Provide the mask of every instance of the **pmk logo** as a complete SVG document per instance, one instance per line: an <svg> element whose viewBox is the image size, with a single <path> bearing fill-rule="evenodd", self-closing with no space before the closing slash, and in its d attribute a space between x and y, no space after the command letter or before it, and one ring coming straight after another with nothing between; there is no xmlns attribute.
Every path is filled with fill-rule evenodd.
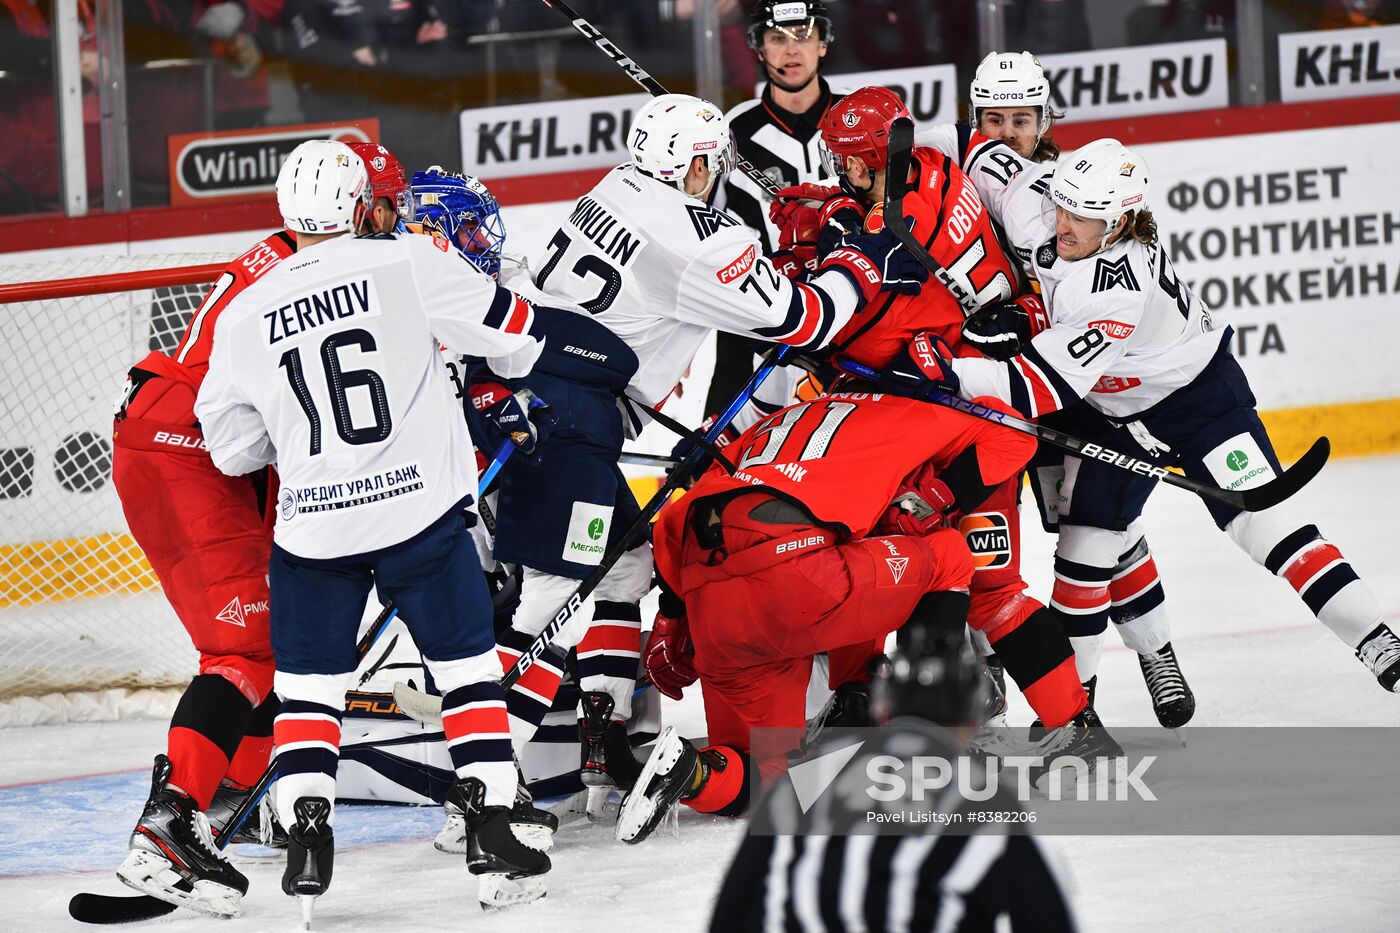
<svg viewBox="0 0 1400 933"><path fill-rule="evenodd" d="M979 571L1003 568L1011 564L1011 541L1008 521L1005 515L998 512L969 514L960 521L959 527L973 556L975 569Z"/></svg>
<svg viewBox="0 0 1400 933"><path fill-rule="evenodd" d="M269 609L269 603L267 599L245 604L236 596L215 616L216 620L240 627L246 627L248 615L255 613L266 613Z"/></svg>
<svg viewBox="0 0 1400 933"><path fill-rule="evenodd" d="M751 244L740 256L716 273L716 277L721 284L728 284L736 280L748 272L753 266L756 260L756 246Z"/></svg>

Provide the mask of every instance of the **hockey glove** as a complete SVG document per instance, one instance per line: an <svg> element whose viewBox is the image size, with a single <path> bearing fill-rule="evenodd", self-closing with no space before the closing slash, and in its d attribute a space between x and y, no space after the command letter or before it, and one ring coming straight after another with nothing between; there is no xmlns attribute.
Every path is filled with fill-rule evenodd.
<svg viewBox="0 0 1400 933"><path fill-rule="evenodd" d="M681 700L684 687L692 685L699 677L693 662L694 651L685 614L669 615L659 612L648 638L642 659L644 668L659 692L673 700Z"/></svg>
<svg viewBox="0 0 1400 933"><path fill-rule="evenodd" d="M513 392L499 382L479 382L471 385L469 390L472 406L483 416L493 447L508 438L526 456L534 455L539 443L545 439L555 420L549 406L526 387Z"/></svg>
<svg viewBox="0 0 1400 933"><path fill-rule="evenodd" d="M962 334L966 342L992 359L1006 361L1019 354L1032 337L1048 325L1048 317L1041 299L1034 295L1025 295L1018 298L989 305L972 314L963 323Z"/></svg>
<svg viewBox="0 0 1400 933"><path fill-rule="evenodd" d="M906 358L897 358L878 373L876 381L880 388L892 394L923 400L935 392L957 395L960 385L960 380L950 364L952 354L946 342L938 336L925 332L915 336L909 345Z"/></svg>
<svg viewBox="0 0 1400 933"><path fill-rule="evenodd" d="M738 438L740 433L731 423L725 427L713 442L713 448L722 452L730 443ZM691 484L706 473L714 461L714 454L706 449L692 474ZM683 437L673 447L671 455L679 461L685 458L696 445L690 438ZM701 435L707 434L717 419L718 415L710 415L702 423L699 429Z"/></svg>
<svg viewBox="0 0 1400 933"><path fill-rule="evenodd" d="M866 213L855 200L845 194L831 199L822 206L820 217L820 229L817 241L817 256L823 258L839 245L845 237L862 233L865 221Z"/></svg>
<svg viewBox="0 0 1400 933"><path fill-rule="evenodd" d="M827 200L840 194L839 188L812 183L805 183L781 188L774 192L768 210L770 220L780 230L787 226L794 215L804 211L817 211Z"/></svg>
<svg viewBox="0 0 1400 933"><path fill-rule="evenodd" d="M955 497L946 482L939 478L930 464L924 463L902 481L890 505L874 527L874 532L880 534L903 534L925 536L944 524L955 507Z"/></svg>
<svg viewBox="0 0 1400 933"><path fill-rule="evenodd" d="M802 281L809 270L805 260L799 258L793 250L777 250L769 258L776 271L788 278L795 281Z"/></svg>
<svg viewBox="0 0 1400 933"><path fill-rule="evenodd" d="M848 276L862 299L862 305L869 303L880 293L888 291L900 294L917 294L929 273L888 231L875 234L857 235L844 238L839 246L823 259L819 272L837 269Z"/></svg>

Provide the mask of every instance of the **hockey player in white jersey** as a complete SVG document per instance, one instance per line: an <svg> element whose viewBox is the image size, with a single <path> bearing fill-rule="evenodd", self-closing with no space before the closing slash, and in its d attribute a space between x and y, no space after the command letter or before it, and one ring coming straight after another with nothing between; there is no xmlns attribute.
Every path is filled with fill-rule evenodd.
<svg viewBox="0 0 1400 933"><path fill-rule="evenodd" d="M341 709L355 665L354 639L371 587L397 607L444 695L444 728L458 778L450 793L464 810L472 836L466 859L472 874L483 874L482 899L540 897L549 857L516 841L508 820L516 783L491 622L491 608L476 551L466 531L476 490L475 454L438 352L437 341L484 357L502 378L527 374L542 348L528 333L532 306L479 272L439 239L415 236L350 237L371 200L365 164L339 142L311 141L296 148L278 174L279 209L298 239L298 253L234 298L218 321L209 369L195 406L213 462L234 476L276 462L281 482L270 572L272 642L277 665L274 688L284 701L274 728L279 775L273 801L290 834L284 892L312 899L327 890L332 870L335 779Z"/></svg>
<svg viewBox="0 0 1400 933"><path fill-rule="evenodd" d="M1121 532L1119 557L1113 567L1091 567L1060 558L1049 606L1074 643L1081 678L1092 699L1108 621L1137 657L1159 723L1168 728L1182 727L1195 715L1195 700L1173 649L1164 590L1140 519ZM1025 52L990 52L979 65L969 87L970 121L966 124L941 124L917 133L916 144L936 147L955 160L973 181L984 203L1000 201L1012 179L1028 166L1057 160L1061 148L1047 135L1060 115L1051 106L1049 81L1035 55ZM963 329L964 339L997 360L1014 354L1016 334L1028 339L1036 325L1013 305L991 307L970 316ZM1030 465L1033 490L1046 531L1058 532L1058 491L1064 484L1064 457L1059 449L1045 444ZM1041 419L1042 424L1073 434L1079 431L1076 406ZM1014 250L1024 265L1030 267L1030 254L1025 248Z"/></svg>
<svg viewBox="0 0 1400 933"><path fill-rule="evenodd" d="M1026 342L1006 361L971 359L931 361L931 371L942 371L943 385L967 398L995 394L1031 418L1055 411L1083 397L1098 415L1098 432L1086 438L1155 462L1181 467L1190 478L1235 490L1266 484L1282 472L1244 374L1229 350L1232 329L1215 324L1207 308L1176 275L1149 210L1148 167L1144 159L1112 139L1100 139L1055 162L1028 168L989 206L1018 248L1028 250L1050 314L1051 326ZM1351 648L1386 690L1400 690L1400 640L1384 621L1379 603L1335 546L1323 538L1315 525L1302 523L1288 502L1260 512L1241 512L1212 500L1205 503L1218 525L1256 561L1291 584L1315 615ZM1056 555L1083 567L1111 567L1122 549L1121 531L1137 518L1156 481L1096 461L1067 458L1059 505L1061 529Z"/></svg>
<svg viewBox="0 0 1400 933"><path fill-rule="evenodd" d="M638 110L627 143L633 160L616 168L574 206L536 263L535 285L546 294L585 311L635 353L637 368L618 389L625 415L613 404L588 406L593 448L542 454L537 463L516 458L502 470L497 558L525 566L522 600L503 648L518 654L548 622L639 512L615 462L625 436L635 436L644 421L640 405L662 406L704 340L716 329L806 348L820 348L870 296L884 289L917 290L926 274L889 235L858 237L833 252L808 285L796 283L778 273L762 250L756 232L709 203L720 175L733 165L730 131L718 107L694 97L674 94L657 97ZM622 724L628 718L640 649L641 616L638 602L651 586L650 547L644 543L623 557L596 591L593 624L560 633L559 646L578 645L578 666L585 698L586 729L604 737L584 771L590 781L629 786L639 768L626 746ZM535 662L511 691L512 731L517 743L530 737L539 722L516 712L543 714L558 684L558 664Z"/></svg>

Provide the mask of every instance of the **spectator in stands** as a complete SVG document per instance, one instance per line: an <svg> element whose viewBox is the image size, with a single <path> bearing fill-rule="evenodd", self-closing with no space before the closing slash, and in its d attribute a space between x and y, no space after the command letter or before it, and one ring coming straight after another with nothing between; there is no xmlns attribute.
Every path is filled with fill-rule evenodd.
<svg viewBox="0 0 1400 933"><path fill-rule="evenodd" d="M1084 0L1013 0L1008 7L1006 17L1007 48L1034 49L1039 56L1090 49L1094 44Z"/></svg>
<svg viewBox="0 0 1400 933"><path fill-rule="evenodd" d="M1129 13L1126 21L1127 43L1134 46L1222 37L1232 40L1234 35L1234 0L1147 0L1141 6Z"/></svg>
<svg viewBox="0 0 1400 933"><path fill-rule="evenodd" d="M1379 26L1396 22L1400 17L1400 13L1394 0L1332 0L1327 0L1317 29L1338 29Z"/></svg>

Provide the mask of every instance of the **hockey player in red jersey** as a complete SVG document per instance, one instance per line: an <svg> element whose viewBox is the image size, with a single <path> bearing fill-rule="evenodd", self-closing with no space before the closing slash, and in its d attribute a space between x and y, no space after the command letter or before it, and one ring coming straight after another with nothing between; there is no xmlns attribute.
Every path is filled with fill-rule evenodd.
<svg viewBox="0 0 1400 933"><path fill-rule="evenodd" d="M1044 307L1034 294L1013 298L1019 275L1004 253L989 217L972 184L951 159L936 149L917 147L911 159L909 192L902 204L907 224L947 272L941 284L931 281L916 295L878 296L858 312L832 342L831 350L878 369L900 356L914 335L925 331L945 342L956 356L980 357L982 353L963 338L965 316L981 308L1003 307L1044 327ZM1041 720L1053 730L1091 714L1088 695L1076 674L1073 651L1048 608L1026 595L1019 569L1019 474L1013 474L974 512L962 516L961 529L972 547L975 564L969 620L973 628L983 633ZM785 190L792 198L827 197L815 221L818 238L862 223L866 229L882 229L889 128L895 119L910 116L901 101L887 88L869 87L853 93L831 108L822 123L823 137L834 158L848 196L811 186ZM777 207L786 228L813 224L810 207Z"/></svg>
<svg viewBox="0 0 1400 933"><path fill-rule="evenodd" d="M113 440L113 480L132 534L154 570L164 592L200 654L200 667L173 713L166 754L157 756L150 799L132 836L131 850L117 874L124 882L148 894L216 916L236 916L248 880L213 848L213 838L268 766L277 701L271 691L274 669L269 634L268 568L277 478L271 467L243 477L226 477L210 460L192 407L208 369L216 319L231 300L296 250L294 236L283 229L263 239L228 265L193 315L173 355L154 350L132 368L115 416ZM402 168L387 148L360 143L369 156L374 200L359 232L372 233L392 231L408 189ZM280 826L254 812L235 840L286 842Z"/></svg>
<svg viewBox="0 0 1400 933"><path fill-rule="evenodd" d="M798 748L805 728L804 703L814 655L827 653L835 678L862 675L887 634L903 627L963 625L974 562L961 536L945 519L974 510L1000 483L1018 474L1036 446L1032 440L950 410L864 392L834 392L782 410L753 426L727 448L736 472L715 465L682 500L664 509L653 534L657 568L664 585L660 612L643 659L656 688L673 698L698 677L702 683L711 746L698 751L667 729L620 812L617 833L622 841L640 842L678 799L696 810L734 816L746 809L749 767L769 780L786 770L785 756L750 762L749 730L760 726L791 731L790 749Z"/></svg>

